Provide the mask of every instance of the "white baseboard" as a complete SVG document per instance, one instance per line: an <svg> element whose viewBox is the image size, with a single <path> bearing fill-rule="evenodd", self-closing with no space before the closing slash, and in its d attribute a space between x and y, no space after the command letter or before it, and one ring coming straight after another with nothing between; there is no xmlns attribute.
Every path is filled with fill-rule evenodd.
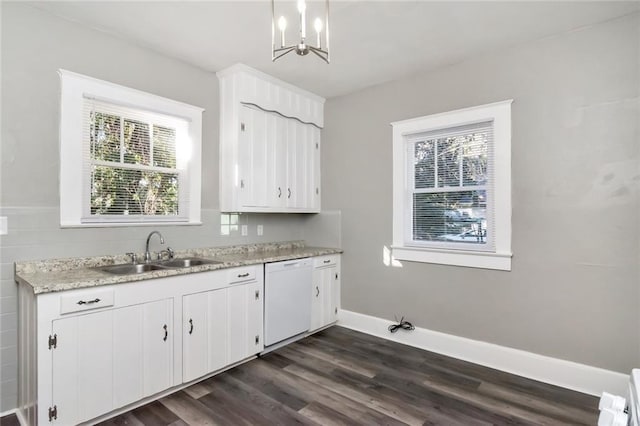
<svg viewBox="0 0 640 426"><path fill-rule="evenodd" d="M344 327L389 340L467 361L528 378L592 395L600 396L603 391L627 397L628 391L629 375L507 347L416 327L414 331L409 332L402 330L392 334L387 330L392 321L340 309L338 317L338 325Z"/></svg>

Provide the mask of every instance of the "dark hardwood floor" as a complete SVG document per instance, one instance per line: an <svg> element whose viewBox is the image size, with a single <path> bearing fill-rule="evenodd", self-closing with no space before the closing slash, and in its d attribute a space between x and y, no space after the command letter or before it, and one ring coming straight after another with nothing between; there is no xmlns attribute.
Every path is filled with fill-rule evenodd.
<svg viewBox="0 0 640 426"><path fill-rule="evenodd" d="M385 340L339 327L333 327L161 399L106 421L100 425L282 425L305 424L334 425L490 425L525 424L530 425L597 424L597 398Z"/></svg>

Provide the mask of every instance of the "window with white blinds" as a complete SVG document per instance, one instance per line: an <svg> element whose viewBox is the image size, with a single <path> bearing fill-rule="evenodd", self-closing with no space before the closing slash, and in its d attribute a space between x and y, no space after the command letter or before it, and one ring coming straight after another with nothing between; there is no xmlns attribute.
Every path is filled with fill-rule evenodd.
<svg viewBox="0 0 640 426"><path fill-rule="evenodd" d="M187 163L180 153L188 149L188 124L186 120L133 108L98 101L86 97L84 101L83 124L85 137L83 162L87 189L89 193L89 201L86 206L83 221L121 220L121 216L135 216L139 219L183 221L188 220L188 195L185 168Z"/></svg>
<svg viewBox="0 0 640 426"><path fill-rule="evenodd" d="M201 119L202 109L100 80L61 70L62 92L61 129L61 226L100 226L161 223L192 224L200 223L200 179Z"/></svg>
<svg viewBox="0 0 640 426"><path fill-rule="evenodd" d="M512 101L496 103L393 123L393 157L394 193L393 254L395 259L497 269L510 270L511 246L510 106Z"/></svg>
<svg viewBox="0 0 640 426"><path fill-rule="evenodd" d="M410 234L405 237L409 245L475 250L493 250L493 210L491 200L493 186L491 157L493 136L493 122L482 122L407 136L408 180L410 190L407 195L412 208L407 212L411 220Z"/></svg>

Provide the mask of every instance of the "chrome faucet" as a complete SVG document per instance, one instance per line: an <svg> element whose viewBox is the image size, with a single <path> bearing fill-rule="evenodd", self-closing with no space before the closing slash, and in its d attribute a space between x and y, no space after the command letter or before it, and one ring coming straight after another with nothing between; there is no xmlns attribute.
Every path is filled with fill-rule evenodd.
<svg viewBox="0 0 640 426"><path fill-rule="evenodd" d="M161 245L165 243L164 239L162 235L159 231L152 231L148 236L146 241L145 260L146 263L150 262L151 258L151 255L149 249L149 245L151 237L155 234L159 236Z"/></svg>

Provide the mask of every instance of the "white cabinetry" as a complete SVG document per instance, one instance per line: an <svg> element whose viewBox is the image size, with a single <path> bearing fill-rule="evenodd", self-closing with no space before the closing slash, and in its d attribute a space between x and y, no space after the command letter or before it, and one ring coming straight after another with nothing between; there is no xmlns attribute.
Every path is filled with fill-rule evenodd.
<svg viewBox="0 0 640 426"><path fill-rule="evenodd" d="M310 332L334 323L337 319L337 315L340 304L340 255L328 255L314 258L313 285L312 291Z"/></svg>
<svg viewBox="0 0 640 426"><path fill-rule="evenodd" d="M323 124L323 109L324 99L245 66L237 65L219 73L221 106L220 123L220 205L222 211L237 212L320 212L320 129Z"/></svg>
<svg viewBox="0 0 640 426"><path fill-rule="evenodd" d="M234 283L232 280L227 287L201 293L183 295L183 382L188 382L254 355L262 351L262 323L263 297L262 282L257 274L245 270L248 268L237 268L230 271L231 274L253 277L247 282Z"/></svg>
<svg viewBox="0 0 640 426"><path fill-rule="evenodd" d="M173 360L172 311L172 301L167 299L142 304L61 318L52 322L52 372L52 399L56 407L62 407L57 413L57 422L61 424L74 424L85 421L170 387L173 379Z"/></svg>
<svg viewBox="0 0 640 426"><path fill-rule="evenodd" d="M263 265L259 264L237 268L175 276L116 285L35 295L28 284L20 283L20 355L27 367L20 370L21 393L19 405L30 425L68 425L91 421L116 409L127 406L249 358L263 350Z"/></svg>

